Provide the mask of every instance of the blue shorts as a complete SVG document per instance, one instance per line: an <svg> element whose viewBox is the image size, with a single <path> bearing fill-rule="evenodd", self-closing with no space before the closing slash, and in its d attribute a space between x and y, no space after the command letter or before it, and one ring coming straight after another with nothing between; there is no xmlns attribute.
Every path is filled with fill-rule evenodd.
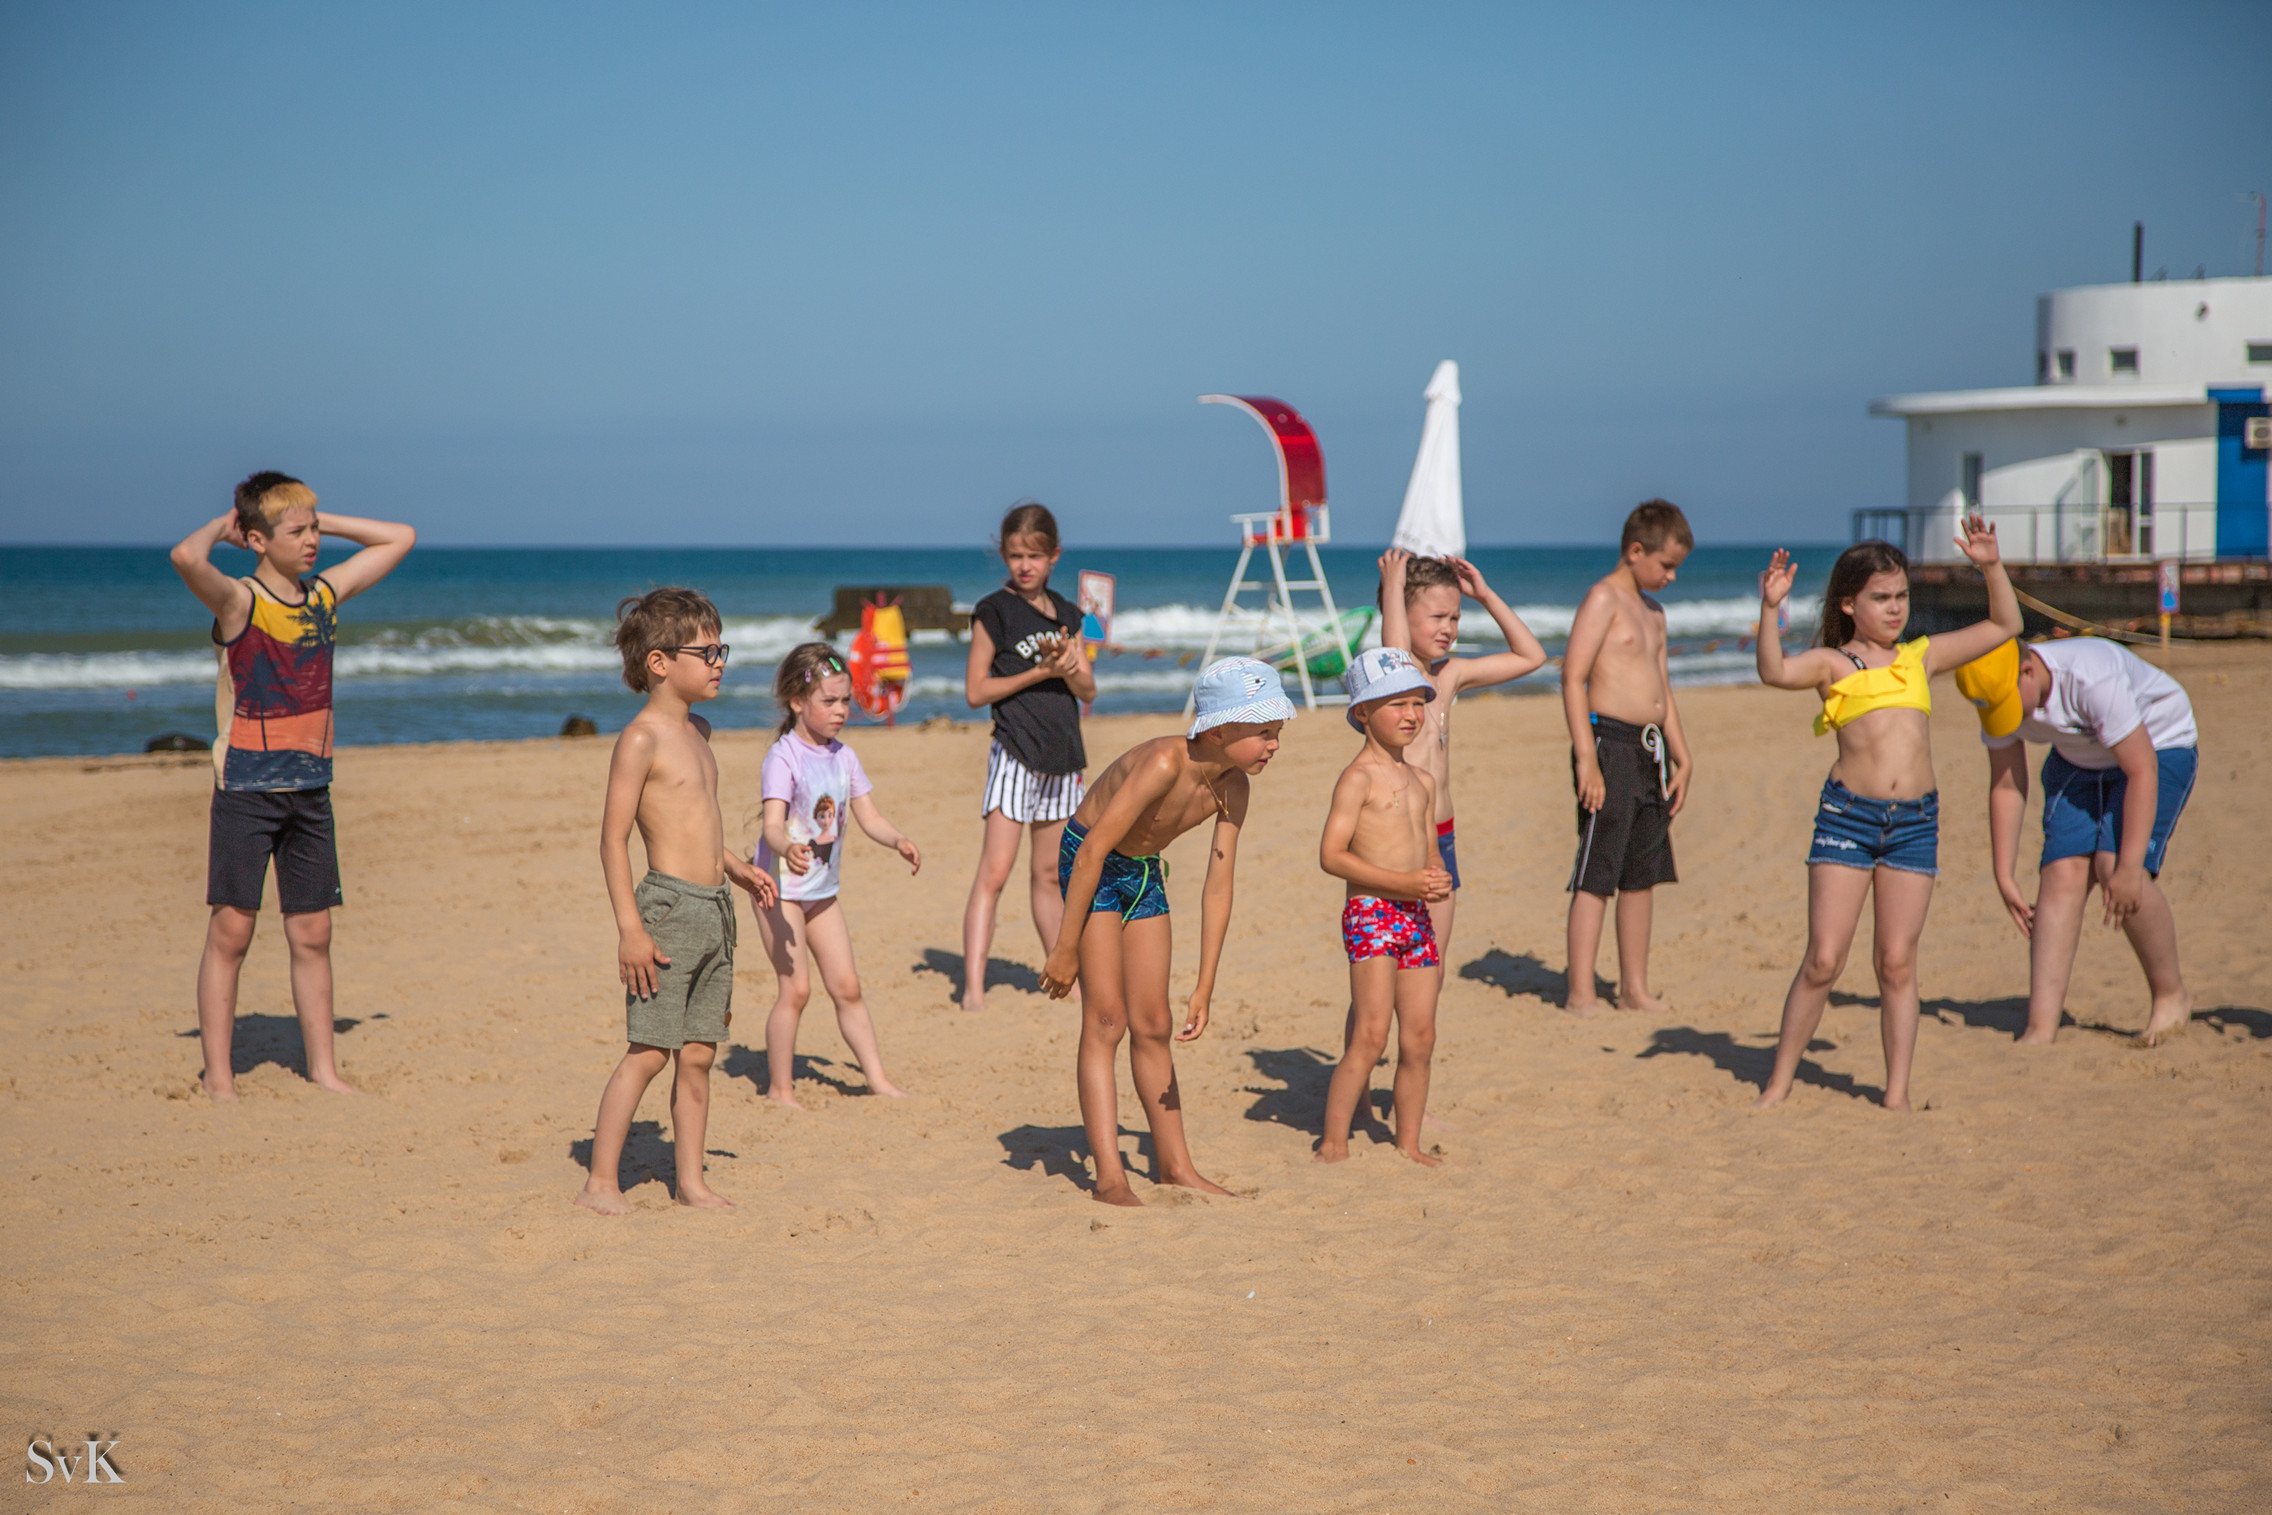
<svg viewBox="0 0 2272 1515"><path fill-rule="evenodd" d="M1462 887L1456 852L1456 836L1453 820L1448 819L1437 826L1437 844L1440 866L1450 875L1452 887L1455 892Z"/></svg>
<svg viewBox="0 0 2272 1515"><path fill-rule="evenodd" d="M2055 749L2046 758L2041 771L2044 794L2043 824L2045 843L2040 864L2102 852L2119 854L2127 777L2119 767L2094 771L2074 766ZM2197 771L2197 748L2156 750L2159 775L2156 813L2144 864L2149 875L2159 876L2169 838L2190 795Z"/></svg>
<svg viewBox="0 0 2272 1515"><path fill-rule="evenodd" d="M1938 803L1937 791L1913 800L1888 800L1859 797L1834 780L1825 779L1807 863L1870 869L1881 867L1937 877Z"/></svg>
<svg viewBox="0 0 2272 1515"><path fill-rule="evenodd" d="M1091 911L1117 913L1125 923L1166 915L1170 910L1164 886L1168 868L1163 859L1155 855L1135 859L1113 850L1105 855L1101 875L1090 907ZM1074 864L1088 831L1076 821L1068 819L1061 834L1058 874L1061 896L1067 891Z"/></svg>

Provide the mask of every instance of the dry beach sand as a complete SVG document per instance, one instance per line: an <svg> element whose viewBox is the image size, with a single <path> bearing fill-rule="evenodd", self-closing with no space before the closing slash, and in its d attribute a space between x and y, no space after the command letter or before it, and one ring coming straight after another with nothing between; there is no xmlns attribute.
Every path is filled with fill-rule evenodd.
<svg viewBox="0 0 2272 1515"><path fill-rule="evenodd" d="M983 1019L952 1008L959 916L976 850L984 728L852 732L887 812L927 848L922 876L855 842L845 899L902 1104L870 1099L819 998L805 1023L801 1114L765 1105L761 1051L725 1049L709 1137L712 1181L744 1207L720 1216L670 1207L665 1090L651 1089L629 1156L639 1213L614 1222L571 1208L599 1087L621 1049L621 1003L594 847L606 741L347 750L336 787L348 905L337 920L341 1067L366 1096L332 1098L302 1082L273 897L244 980L240 1107L216 1110L192 1092L208 773L200 760L31 761L0 765L6 915L3 1422L17 1435L122 1437L107 1500L181 1511L266 1509L533 1510L2260 1510L2272 1505L2266 1117L2272 1113L2271 658L2239 647L2178 653L2205 732L2202 775L2166 875L2201 1016L2168 1047L2133 1051L2143 987L2121 939L2093 921L2060 1045L2015 1048L2027 966L1986 874L1984 776L1969 707L1939 685L1944 877L1925 939L1916 1116L1886 1115L1865 932L1791 1105L1749 1111L1803 936L1804 855L1812 798L1833 752L1807 735L1810 700L1751 688L1683 695L1701 777L1675 837L1685 883L1662 893L1654 962L1671 1014L1573 1021L1557 1009L1571 821L1565 738L1553 699L1475 699L1459 715L1462 900L1434 1091L1445 1169L1423 1172L1370 1141L1337 1170L1307 1161L1345 1003L1336 885L1314 865L1326 793L1354 740L1335 715L1300 719L1257 793L1213 1031L1178 1055L1197 1157L1239 1200L1138 1187L1150 1209L1110 1212L1087 1199L1072 1076L1076 1015L1030 991L1037 954L1018 887L1006 894L997 990ZM1181 987L1190 983L1201 860L1189 840L1172 857ZM730 818L754 808L762 736L718 739ZM758 1041L772 981L752 950L737 984L737 1031ZM1100 758L1171 723L1131 716L1091 724ZM12 1482L0 1506L68 1509L88 1491Z"/></svg>

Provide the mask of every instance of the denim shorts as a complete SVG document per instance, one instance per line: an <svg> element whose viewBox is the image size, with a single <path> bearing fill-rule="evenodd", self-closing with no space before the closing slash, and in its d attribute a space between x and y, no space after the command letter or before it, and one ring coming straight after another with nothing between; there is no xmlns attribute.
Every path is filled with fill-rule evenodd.
<svg viewBox="0 0 2272 1515"><path fill-rule="evenodd" d="M1859 797L1834 780L1825 780L1807 862L1867 869L1882 867L1937 877L1938 805L1937 791L1913 800L1888 800Z"/></svg>
<svg viewBox="0 0 2272 1515"><path fill-rule="evenodd" d="M2044 789L2043 825L2045 837L2042 864L2102 852L2119 854L2127 780L2120 767L2094 771L2074 766L2055 749L2046 756L2041 775ZM2156 877L2161 870L2167 843L2191 792L2197 769L2197 748L2157 749L2157 806L2145 860L2145 870Z"/></svg>

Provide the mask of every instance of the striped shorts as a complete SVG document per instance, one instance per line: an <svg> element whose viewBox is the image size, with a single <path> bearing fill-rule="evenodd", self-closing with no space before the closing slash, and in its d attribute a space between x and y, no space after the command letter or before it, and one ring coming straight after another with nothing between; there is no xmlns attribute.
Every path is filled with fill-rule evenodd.
<svg viewBox="0 0 2272 1515"><path fill-rule="evenodd" d="M981 816L998 811L1019 824L1060 821L1071 817L1079 807L1086 789L1081 773L1053 775L1032 773L997 741L991 745Z"/></svg>

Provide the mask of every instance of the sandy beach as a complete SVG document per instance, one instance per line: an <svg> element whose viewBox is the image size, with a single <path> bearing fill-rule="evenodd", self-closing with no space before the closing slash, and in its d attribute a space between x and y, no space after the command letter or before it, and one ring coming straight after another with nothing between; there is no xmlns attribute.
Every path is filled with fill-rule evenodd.
<svg viewBox="0 0 2272 1515"><path fill-rule="evenodd" d="M1810 699L1747 687L1681 695L1700 776L1674 837L1684 883L1660 893L1653 975L1672 1012L1573 1020L1558 1010L1572 803L1558 702L1488 697L1462 705L1455 736L1463 890L1434 1081L1441 1171L1398 1161L1379 1130L1339 1169L1309 1162L1346 999L1336 883L1314 861L1328 789L1355 740L1335 713L1299 719L1256 791L1213 1030L1177 1055L1197 1158L1236 1200L1137 1186L1148 1209L1112 1212L1089 1201L1073 1082L1076 1013L1033 992L1039 957L1018 887L1006 893L989 1013L956 1012L960 913L976 855L985 727L850 731L886 812L925 848L922 875L855 841L843 896L891 1069L913 1098L870 1099L818 995L801 1041L799 1113L765 1104L762 1023L774 989L749 929L709 1132L711 1181L743 1208L712 1215L670 1205L666 1089L651 1089L626 1160L638 1213L610 1222L573 1208L600 1086L622 1048L622 1005L595 845L607 740L346 749L335 788L348 907L336 917L340 1067L362 1097L327 1096L301 1080L273 883L241 996L238 1108L201 1099L192 978L202 936L208 768L202 759L33 760L0 765L10 992L4 996L5 1416L13 1434L119 1438L109 1499L178 1511L357 1510L2259 1510L2272 1506L2272 1207L2262 1145L2272 1107L2272 806L2258 768L2272 741L2272 656L2239 646L2177 653L2204 734L2200 779L2165 873L2199 1014L2187 1035L2140 1052L2145 991L2123 940L2092 918L2060 1044L2018 1049L2027 959L1987 876L1985 777L1971 708L1936 684L1943 875L1923 944L1917 1115L1886 1114L1866 926L1791 1103L1751 1111L1804 934L1805 840L1832 745L1809 737ZM748 831L764 737L718 739L729 831ZM1170 852L1181 993L1196 961L1198 848ZM1120 716L1088 727L1100 760L1175 722ZM6 1508L74 1509L84 1489L14 1484ZM1123 1092L1124 1149L1150 1159L1132 1092Z"/></svg>

